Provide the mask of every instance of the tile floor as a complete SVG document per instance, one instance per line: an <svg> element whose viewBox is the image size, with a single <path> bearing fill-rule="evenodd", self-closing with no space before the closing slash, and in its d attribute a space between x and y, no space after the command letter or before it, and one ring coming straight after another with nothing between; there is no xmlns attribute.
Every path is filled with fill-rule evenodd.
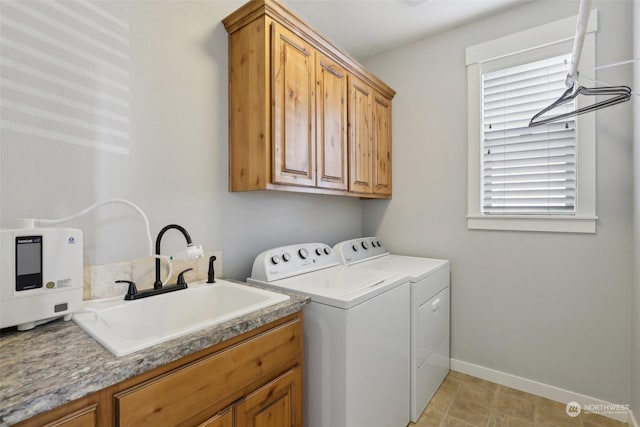
<svg viewBox="0 0 640 427"><path fill-rule="evenodd" d="M451 370L417 423L409 425L417 427L562 427L625 427L627 424L594 414L583 412L573 419L567 415L563 404L460 373Z"/></svg>

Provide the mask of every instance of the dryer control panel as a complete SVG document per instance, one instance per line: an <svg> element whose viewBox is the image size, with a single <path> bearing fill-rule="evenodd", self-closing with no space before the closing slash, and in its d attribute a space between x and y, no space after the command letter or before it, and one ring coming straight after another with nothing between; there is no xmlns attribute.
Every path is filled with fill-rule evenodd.
<svg viewBox="0 0 640 427"><path fill-rule="evenodd" d="M254 261L252 271L251 278L257 280L270 282L334 266L340 265L338 257L331 247L322 243L306 243L280 247L267 250L258 255Z"/></svg>
<svg viewBox="0 0 640 427"><path fill-rule="evenodd" d="M344 241L339 243L334 246L334 249L339 259L342 264L349 265L368 260L389 254L380 239L376 237L365 237Z"/></svg>

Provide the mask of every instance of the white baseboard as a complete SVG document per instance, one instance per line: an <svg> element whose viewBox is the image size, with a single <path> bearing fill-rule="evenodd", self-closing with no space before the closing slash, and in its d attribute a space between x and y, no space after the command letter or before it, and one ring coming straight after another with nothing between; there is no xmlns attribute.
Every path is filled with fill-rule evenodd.
<svg viewBox="0 0 640 427"><path fill-rule="evenodd" d="M640 424L635 417L633 411L631 410L629 410L629 414L628 423L629 427L640 427Z"/></svg>
<svg viewBox="0 0 640 427"><path fill-rule="evenodd" d="M519 390L565 404L569 402L577 402L584 406L589 405L608 406L614 404L599 399L553 386L503 372L455 359L451 359L451 369L455 371ZM632 411L617 411L612 413L602 413L601 415L620 421L629 423L629 427L640 427L633 417Z"/></svg>

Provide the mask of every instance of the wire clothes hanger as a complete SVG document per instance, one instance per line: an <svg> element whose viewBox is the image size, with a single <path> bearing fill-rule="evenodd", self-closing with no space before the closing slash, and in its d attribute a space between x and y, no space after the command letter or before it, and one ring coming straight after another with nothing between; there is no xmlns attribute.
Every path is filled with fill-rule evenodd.
<svg viewBox="0 0 640 427"><path fill-rule="evenodd" d="M631 97L631 89L627 86L616 86L593 88L586 88L580 85L576 90L573 85L565 91L558 100L555 101L550 105L534 115L529 124L529 127L545 124L560 120L566 118L590 112L596 110L628 101ZM572 111L552 116L537 120L542 115L554 109L575 99L579 95L584 95L591 96L604 95L609 96L607 99Z"/></svg>
<svg viewBox="0 0 640 427"><path fill-rule="evenodd" d="M586 88L582 86L576 87L578 77L578 73L577 69L586 32L590 10L591 0L581 0L579 10L578 20L571 59L570 68L565 82L568 88L557 100L533 116L529 123L529 127L546 124L566 118L582 114L628 101L631 97L631 88L627 86L612 86L593 88ZM578 95L593 96L608 96L604 100L576 110L542 118L541 116L550 111L575 99Z"/></svg>

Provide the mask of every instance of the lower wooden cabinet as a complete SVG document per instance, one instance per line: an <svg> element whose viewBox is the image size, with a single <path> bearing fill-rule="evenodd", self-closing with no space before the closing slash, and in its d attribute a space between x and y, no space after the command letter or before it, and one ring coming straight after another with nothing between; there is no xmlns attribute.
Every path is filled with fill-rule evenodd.
<svg viewBox="0 0 640 427"><path fill-rule="evenodd" d="M302 376L300 368L293 368L239 401L202 423L197 427L290 427L302 425L301 398Z"/></svg>
<svg viewBox="0 0 640 427"><path fill-rule="evenodd" d="M198 427L234 427L234 412L232 407L231 407L215 415L211 418L200 424Z"/></svg>
<svg viewBox="0 0 640 427"><path fill-rule="evenodd" d="M127 427L162 426L251 427L302 427L302 378L303 338L302 311L252 331L130 379L22 422L18 426L103 427L110 426Z"/></svg>
<svg viewBox="0 0 640 427"><path fill-rule="evenodd" d="M301 397L302 377L300 368L294 368L251 394L235 406L236 421L235 426L240 427L274 427L302 426Z"/></svg>

